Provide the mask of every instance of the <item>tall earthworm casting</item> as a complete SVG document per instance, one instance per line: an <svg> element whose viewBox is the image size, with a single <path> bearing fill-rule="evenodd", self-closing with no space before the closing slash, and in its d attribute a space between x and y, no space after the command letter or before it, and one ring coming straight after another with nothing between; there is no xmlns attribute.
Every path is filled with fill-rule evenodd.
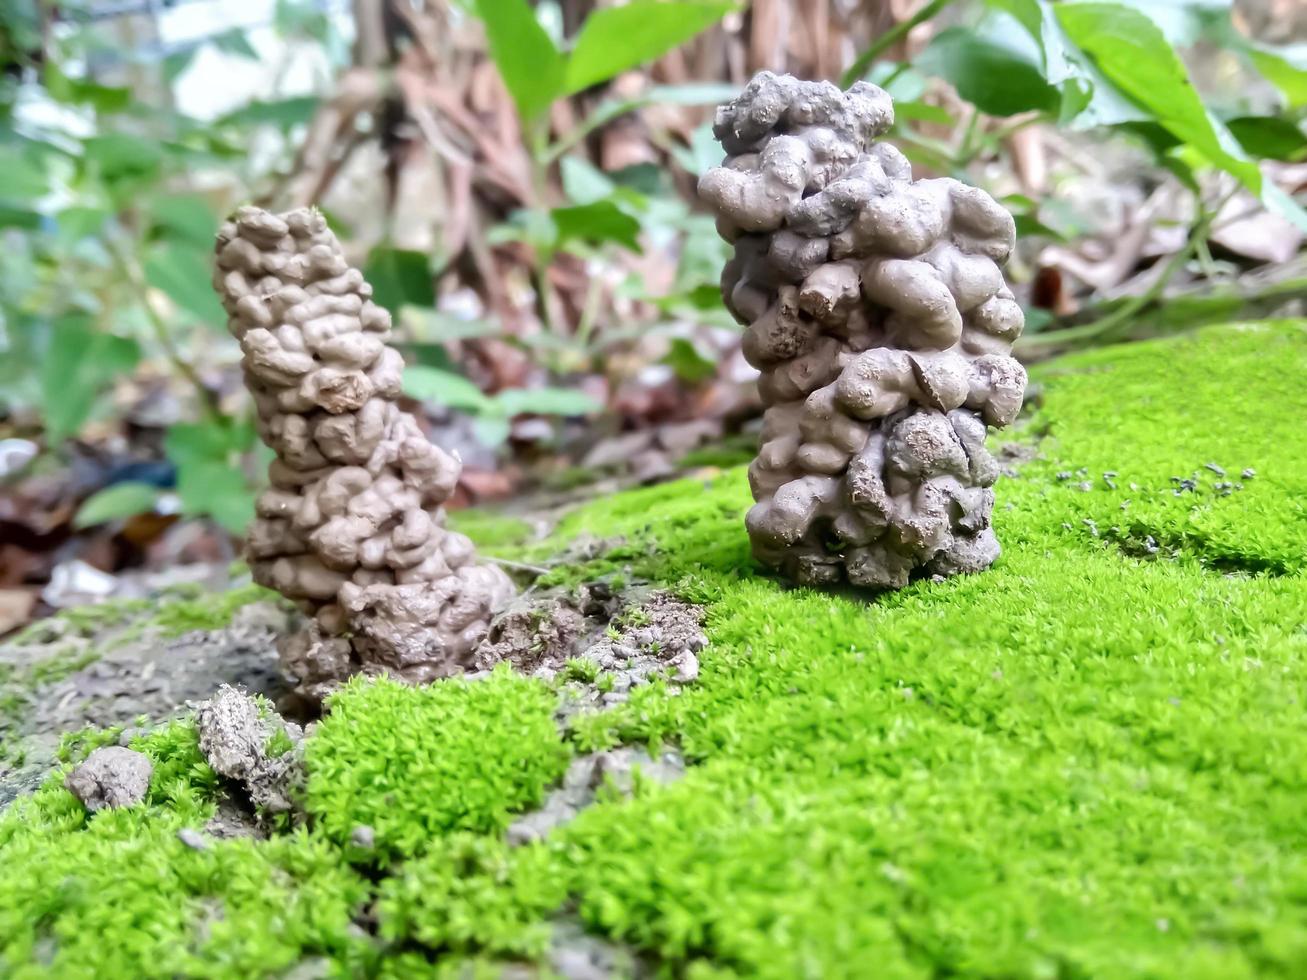
<svg viewBox="0 0 1307 980"><path fill-rule="evenodd" d="M281 660L307 697L319 699L352 673L387 673L417 684L461 670L487 630L493 609L512 597L514 587L500 568L477 564L471 541L445 528L442 506L453 490L462 467L459 459L429 442L412 416L397 407L403 367L401 355L387 344L391 316L371 300L371 288L347 261L321 214L308 208L281 215L246 206L223 225L217 237L215 285L242 350L245 380L257 406L259 434L277 454L269 469L270 487L259 496L246 545L254 580L292 599L310 617L305 628L282 644Z"/></svg>
<svg viewBox="0 0 1307 980"><path fill-rule="evenodd" d="M737 99L719 108L713 129L727 156L699 182L700 195L718 215L718 231L735 249L721 277L725 304L745 329L743 354L761 373L758 386L766 408L760 452L748 471L755 501L746 522L756 558L798 581L900 589L914 571L943 575L982 570L995 560L1001 550L990 524L998 466L985 447L986 426L1007 426L1021 408L1027 374L1009 352L1025 321L1000 269L1015 245L1014 219L985 192L951 179L913 180L909 162L895 147L874 141L894 123L891 98L874 84L858 83L845 93L832 84L760 72Z"/></svg>

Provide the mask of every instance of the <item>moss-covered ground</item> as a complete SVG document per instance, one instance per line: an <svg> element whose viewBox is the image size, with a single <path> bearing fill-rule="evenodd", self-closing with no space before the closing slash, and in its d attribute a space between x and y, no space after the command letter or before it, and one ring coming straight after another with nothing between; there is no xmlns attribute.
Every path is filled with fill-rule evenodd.
<svg viewBox="0 0 1307 980"><path fill-rule="evenodd" d="M0 816L0 974L7 976L267 976L304 965L338 976L411 976L541 960L560 914L633 949L671 976L1298 977L1307 971L1307 655L1307 325L1287 322L1213 329L1181 339L1108 349L1059 361L1036 373L1044 399L1024 439L1041 438L1038 456L1001 484L995 519L1005 554L990 572L874 598L789 588L753 569L741 520L749 502L743 470L606 497L568 515L545 543L480 518L505 555L543 564L579 537L606 543L553 567L546 578L565 584L602 576L652 580L708 607L701 679L678 696L656 683L609 712L580 717L559 737L548 686L507 673L412 691L386 683L350 685L308 745L307 827L266 842L217 842L195 851L177 840L177 828L204 824L215 789L185 722L137 739L159 767L146 806L88 818L56 780ZM535 805L575 752L639 740L677 744L692 764L683 780L601 800L541 842L510 849L501 835L509 814ZM351 836L360 823L375 828L378 846L363 852Z"/></svg>

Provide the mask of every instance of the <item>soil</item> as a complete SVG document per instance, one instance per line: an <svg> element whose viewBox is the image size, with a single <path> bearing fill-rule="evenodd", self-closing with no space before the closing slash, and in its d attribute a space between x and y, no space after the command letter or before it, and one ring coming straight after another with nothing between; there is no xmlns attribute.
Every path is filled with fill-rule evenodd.
<svg viewBox="0 0 1307 980"><path fill-rule="evenodd" d="M87 727L152 726L184 713L190 704L210 697L225 682L276 701L289 690L279 670L274 640L291 628L291 614L276 604L258 602L238 610L228 628L212 631L197 631L168 639L149 624L148 610L104 630L84 635L72 622L58 617L45 621L44 628L25 641L0 644L0 667L8 666L28 677L52 676L59 678L8 691L17 703L16 710L6 709L0 721L0 809L20 794L35 789L56 763L60 735ZM63 664L85 664L69 673Z"/></svg>

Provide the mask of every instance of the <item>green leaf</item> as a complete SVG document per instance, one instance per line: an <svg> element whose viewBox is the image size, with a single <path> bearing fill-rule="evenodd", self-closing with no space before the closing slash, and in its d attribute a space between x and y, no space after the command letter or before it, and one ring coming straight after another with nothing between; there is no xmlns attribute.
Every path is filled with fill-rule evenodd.
<svg viewBox="0 0 1307 980"><path fill-rule="evenodd" d="M690 135L688 146L683 147L675 143L670 143L668 148L680 166L693 176L700 177L708 170L722 163L723 153L712 132L711 123L705 123L695 128Z"/></svg>
<svg viewBox="0 0 1307 980"><path fill-rule="evenodd" d="M1159 28L1147 16L1133 9L1113 3L1060 3L1055 6L1058 20L1071 39L1092 58L1099 69L1123 92L1155 117L1157 122L1211 164L1230 173L1259 195L1263 179L1257 164L1249 159L1233 136L1208 111L1191 82L1185 68Z"/></svg>
<svg viewBox="0 0 1307 980"><path fill-rule="evenodd" d="M205 461L219 463L225 466L233 465L241 454L252 447L255 441L255 432L251 425L230 420L221 420L212 422L179 423L169 427L164 438L164 450L168 458L179 466Z"/></svg>
<svg viewBox="0 0 1307 980"><path fill-rule="evenodd" d="M716 364L708 358L704 357L690 341L684 338L672 338L669 352L661 359L661 363L668 365L683 382L697 383L715 376L717 372ZM716 298L720 303L720 294Z"/></svg>
<svg viewBox="0 0 1307 980"><path fill-rule="evenodd" d="M560 246L569 241L579 241L595 243L609 241L618 243L633 251L639 251L638 235L641 228L638 220L624 212L610 200L601 200L585 204L553 209L550 213L557 231Z"/></svg>
<svg viewBox="0 0 1307 980"><path fill-rule="evenodd" d="M212 248L219 222L218 218L203 196L196 194L163 194L148 200L147 210L153 223L155 232L167 237L181 239L202 249L207 253Z"/></svg>
<svg viewBox="0 0 1307 980"><path fill-rule="evenodd" d="M68 316L55 321L48 348L39 368L42 405L47 443L52 447L77 432L89 417L97 399L114 379L132 369L139 360L139 348L135 341L97 331L87 316Z"/></svg>
<svg viewBox="0 0 1307 980"><path fill-rule="evenodd" d="M83 140L83 155L87 162L95 166L101 178L109 182L132 178L152 177L159 169L163 155L160 145L156 142L122 133L111 133L103 135L89 137Z"/></svg>
<svg viewBox="0 0 1307 980"><path fill-rule="evenodd" d="M531 120L542 114L557 97L563 93L564 59L539 22L527 0L477 0L476 10L485 25L491 55L507 88L524 120Z"/></svg>
<svg viewBox="0 0 1307 980"><path fill-rule="evenodd" d="M50 176L36 153L24 151L22 147L0 145L0 174L4 174L0 186L0 198L11 201L20 200L27 201L42 197L50 192Z"/></svg>
<svg viewBox="0 0 1307 980"><path fill-rule="evenodd" d="M728 83L716 82L698 82L669 85L658 85L652 86L644 92L643 97L649 103L662 105L695 106L707 105L714 106L734 98L739 94L739 87ZM735 4L728 4L728 12Z"/></svg>
<svg viewBox="0 0 1307 980"><path fill-rule="evenodd" d="M185 516L209 516L232 535L241 535L254 517L254 491L247 483L240 468L211 460L195 459L178 464L177 490Z"/></svg>
<svg viewBox="0 0 1307 980"><path fill-rule="evenodd" d="M418 251L398 249L378 244L369 254L363 270L365 279L372 285L374 301L389 310L393 316L398 317L400 308L406 304L430 308L435 302L434 284L427 254Z"/></svg>
<svg viewBox="0 0 1307 980"><path fill-rule="evenodd" d="M1146 119L1147 114L1122 94L1098 69L1084 52L1073 43L1060 24L1050 0L987 0L990 6L1011 16L1028 32L1038 45L1043 75L1047 83L1061 93L1060 121L1078 129Z"/></svg>
<svg viewBox="0 0 1307 980"><path fill-rule="evenodd" d="M1295 162L1301 160L1307 152L1307 139L1299 125L1286 118L1273 116L1250 116L1231 119L1226 122L1227 127L1247 153L1258 158Z"/></svg>
<svg viewBox="0 0 1307 980"><path fill-rule="evenodd" d="M150 484L134 482L122 482L107 487L95 493L81 504L73 520L73 526L78 529L153 511L159 492L158 488Z"/></svg>
<svg viewBox="0 0 1307 980"><path fill-rule="evenodd" d="M566 64L564 86L566 93L574 93L657 58L700 32L737 7L733 0L633 0L627 4L594 10L585 20Z"/></svg>
<svg viewBox="0 0 1307 980"><path fill-rule="evenodd" d="M110 217L110 213L105 208L75 206L64 209L57 214L56 221L62 235L72 242L96 236Z"/></svg>
<svg viewBox="0 0 1307 980"><path fill-rule="evenodd" d="M1307 211L1291 196L1271 181L1265 181L1260 195L1260 199L1264 206L1286 218L1301 231L1307 232Z"/></svg>
<svg viewBox="0 0 1307 980"><path fill-rule="evenodd" d="M258 53L251 44L244 30L238 27L234 27L213 36L208 39L219 51L254 61L258 61L260 57Z"/></svg>
<svg viewBox="0 0 1307 980"><path fill-rule="evenodd" d="M1260 73L1284 94L1289 109L1296 109L1307 105L1307 70L1302 66L1307 57L1301 57L1303 48L1277 50L1249 45L1247 54Z"/></svg>
<svg viewBox="0 0 1307 980"><path fill-rule="evenodd" d="M906 121L918 121L946 125L952 125L954 121L952 114L943 107L920 101L895 102L894 110L896 124Z"/></svg>
<svg viewBox="0 0 1307 980"><path fill-rule="evenodd" d="M224 327L226 316L211 287L211 274L207 251L181 241L168 241L152 248L144 261L145 278L149 285L163 292L180 308L204 323L217 328Z"/></svg>
<svg viewBox="0 0 1307 980"><path fill-rule="evenodd" d="M162 64L164 79L171 85L189 68L199 50L202 45L198 43L192 43L170 53L164 57Z"/></svg>
<svg viewBox="0 0 1307 980"><path fill-rule="evenodd" d="M478 415L473 421L473 431L479 441L488 447L495 448L500 446L507 441L511 429L509 419L502 415Z"/></svg>
<svg viewBox="0 0 1307 980"><path fill-rule="evenodd" d="M917 61L918 68L942 77L951 83L961 97L991 116L1009 116L1032 110L1056 113L1060 105L1060 93L1045 81L1037 52L1032 47L1018 43L1018 35L986 37L972 30L954 26L939 33Z"/></svg>
<svg viewBox="0 0 1307 980"><path fill-rule="evenodd" d="M0 228L17 228L29 231L33 231L44 225L45 219L41 212L20 205L16 206L0 201Z"/></svg>
<svg viewBox="0 0 1307 980"><path fill-rule="evenodd" d="M298 124L307 124L316 112L320 99L316 96L298 96L277 100L251 102L226 114L215 121L214 126L244 126L266 124L286 129Z"/></svg>
<svg viewBox="0 0 1307 980"><path fill-rule="evenodd" d="M403 389L408 396L421 401L433 401L451 408L477 413L486 412L491 406L491 401L473 382L459 374L424 365L410 365L404 370Z"/></svg>
<svg viewBox="0 0 1307 980"><path fill-rule="evenodd" d="M293 39L306 38L325 44L331 36L331 25L321 5L313 0L277 0L274 10L273 26L282 36Z"/></svg>
<svg viewBox="0 0 1307 980"><path fill-rule="evenodd" d="M521 414L573 416L588 415L602 410L603 406L590 396L578 390L547 387L528 389L511 389L499 392L492 398L500 414L510 417Z"/></svg>
<svg viewBox="0 0 1307 980"><path fill-rule="evenodd" d="M234 535L241 533L254 516L254 492L247 482L240 465L240 457L255 445L256 433L249 423L221 420L216 422L182 423L169 427L164 439L165 454L177 469L177 490L184 514L191 516L209 516Z"/></svg>
<svg viewBox="0 0 1307 980"><path fill-rule="evenodd" d="M559 165L563 189L568 200L578 204L587 204L610 196L615 189L616 185L612 178L582 157L574 155L568 155L561 158Z"/></svg>
<svg viewBox="0 0 1307 980"><path fill-rule="evenodd" d="M91 81L70 77L52 60L47 60L43 68L44 87L53 98L63 103L88 106L100 113L115 113L125 109L131 104L131 93L128 88L104 86Z"/></svg>
<svg viewBox="0 0 1307 980"><path fill-rule="evenodd" d="M1019 238L1040 236L1062 241L1067 240L1067 236L1042 220L1039 214L1040 208L1039 202L1021 194L1011 194L1002 198L1001 202L1013 216L1017 232Z"/></svg>

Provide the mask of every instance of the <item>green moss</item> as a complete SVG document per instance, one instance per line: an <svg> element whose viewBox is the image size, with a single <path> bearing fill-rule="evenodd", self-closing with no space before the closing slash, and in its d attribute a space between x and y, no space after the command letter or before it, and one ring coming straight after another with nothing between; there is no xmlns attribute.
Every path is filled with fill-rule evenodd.
<svg viewBox="0 0 1307 980"><path fill-rule="evenodd" d="M39 644L55 641L68 637L91 637L107 629L124 625L146 613L150 607L150 601L143 599L117 599L64 609L52 616L32 623L13 636L10 642L16 645Z"/></svg>
<svg viewBox="0 0 1307 980"><path fill-rule="evenodd" d="M597 662L581 657L574 657L568 659L565 665L565 675L567 679L589 683L594 683L599 675L600 670Z"/></svg>
<svg viewBox="0 0 1307 980"><path fill-rule="evenodd" d="M252 583L215 594L206 594L196 598L183 599L159 605L152 619L152 625L156 626L165 637L178 636L192 631L221 629L229 625L237 611L250 604L262 601L281 601L278 594Z"/></svg>
<svg viewBox="0 0 1307 980"><path fill-rule="evenodd" d="M488 554L498 555L528 541L533 535L532 526L519 518L479 509L462 509L448 512L446 524L450 529L466 535L476 543L478 549Z"/></svg>
<svg viewBox="0 0 1307 980"><path fill-rule="evenodd" d="M1295 975L1307 952L1307 872L1299 814L1307 787L1303 673L1307 663L1307 591L1301 562L1307 551L1307 430L1283 406L1300 402L1297 387L1307 368L1307 340L1299 324L1210 332L1182 341L1101 351L1048 372L1045 456L1000 486L997 522L1006 555L986 575L913 587L873 601L790 588L747 573L742 528L725 511L744 481L738 472L709 487L696 522L676 505L665 529L650 512L668 501L628 494L574 515L569 527L626 540L621 549L635 567L711 605L700 682L674 699L650 688L616 711L578 723L580 744L674 737L697 764L683 782L627 804L593 806L554 838L559 865L591 926L681 963L700 953L749 973L783 976L839 972L843 964L876 962L881 976L929 974L1183 976ZM1186 542L1169 560L1137 561L1089 529L1115 526L1126 500L1139 522ZM1258 470L1240 492L1175 492L1171 477L1208 463ZM1057 473L1082 467L1099 478L1087 493Z"/></svg>
<svg viewBox="0 0 1307 980"><path fill-rule="evenodd" d="M79 730L61 734L56 756L60 763L68 764L79 762L97 748L108 745L117 744L124 728L121 724L102 729L88 725Z"/></svg>
<svg viewBox="0 0 1307 980"><path fill-rule="evenodd" d="M99 658L96 652L70 645L58 648L46 658L34 661L22 667L0 663L0 734L20 729L20 723L34 702L41 687L58 682Z"/></svg>
<svg viewBox="0 0 1307 980"><path fill-rule="evenodd" d="M362 963L371 952L351 927L351 918L367 893L367 883L344 864L337 849L304 831L264 843L248 840L212 841L207 850L191 850L176 837L182 827L199 828L212 813L216 778L200 758L193 724L180 722L134 741L134 747L151 755L155 768L148 799L140 806L88 816L62 785L62 773L56 774L33 796L18 801L0 817L0 975L13 978L98 976L145 977L194 976L233 978L270 975L289 968L306 955L329 955L342 964Z"/></svg>
<svg viewBox="0 0 1307 980"><path fill-rule="evenodd" d="M565 881L557 875L552 855L536 844L514 851L498 839L458 833L437 842L421 858L409 862L381 884L378 911L381 936L391 940L416 940L435 952L467 954L484 953L507 956L539 956L547 950L551 933L546 918L567 900Z"/></svg>
<svg viewBox="0 0 1307 980"><path fill-rule="evenodd" d="M206 592L191 583L168 588L155 599L115 599L64 609L52 616L33 623L14 636L10 642L16 645L42 644L74 638L99 638L107 631L128 626L128 638L137 639L148 627L156 627L164 639L197 630L213 630L226 627L240 608L258 601L280 601L277 594L254 584L248 584L217 593Z"/></svg>
<svg viewBox="0 0 1307 980"><path fill-rule="evenodd" d="M331 698L330 711L307 746L307 811L330 838L345 843L358 825L372 826L380 851L397 856L417 854L445 833L457 830L492 832L507 826L512 814L540 802L547 787L565 770L569 755L553 720L556 696L542 683L499 668L487 679L476 681L452 680L424 688L412 688L387 680L355 680Z"/></svg>
<svg viewBox="0 0 1307 980"><path fill-rule="evenodd" d="M709 561L747 568L750 564L747 539L741 533L721 534L723 526L743 528L743 517L751 502L740 470L707 481L681 480L603 497L564 517L549 539L527 546L516 556L532 562L545 562L566 551L569 544L580 537L599 544L582 552L595 554L592 558L570 556L538 579L539 586L571 586L597 578L626 579L629 575L650 579L669 579Z"/></svg>
<svg viewBox="0 0 1307 980"><path fill-rule="evenodd" d="M726 468L744 465L750 462L757 453L758 437L753 433L746 433L724 438L720 444L701 447L690 451L678 460L678 466L685 468Z"/></svg>
<svg viewBox="0 0 1307 980"><path fill-rule="evenodd" d="M566 491L576 489L595 482L603 477L605 473L603 468L591 468L579 466L569 466L547 474L543 482L547 489L558 491Z"/></svg>
<svg viewBox="0 0 1307 980"><path fill-rule="evenodd" d="M755 573L741 519L750 502L743 470L605 497L565 518L549 541L518 545L508 556L540 562L566 552L595 556L550 572L556 582L617 575L645 578L708 607L699 682L684 688L649 684L616 709L574 718L566 746L553 725L554 696L542 683L508 674L409 691L384 682L350 684L308 745L311 830L265 843L217 844L203 855L177 848L174 827L202 817L210 792L184 727L151 749L162 765L147 806L86 820L56 782L0 818L0 974L33 975L53 947L67 976L89 963L127 975L225 974L281 970L303 955L326 955L341 973L392 976L494 973L503 957L540 957L556 914L571 909L592 929L686 976L926 976L1299 977L1307 957L1307 850L1301 816L1307 797L1307 436L1298 389L1307 372L1307 329L1287 323L1206 331L1186 339L1102 350L1042 368L1041 455L999 486L995 519L1005 554L990 572L873 597L794 588ZM513 812L535 804L575 751L638 740L676 743L694 765L678 783L640 783L631 800L607 794L537 846L506 848L500 834ZM344 862L352 829L372 825L381 848L363 877ZM367 903L387 946L351 934L348 917Z"/></svg>

